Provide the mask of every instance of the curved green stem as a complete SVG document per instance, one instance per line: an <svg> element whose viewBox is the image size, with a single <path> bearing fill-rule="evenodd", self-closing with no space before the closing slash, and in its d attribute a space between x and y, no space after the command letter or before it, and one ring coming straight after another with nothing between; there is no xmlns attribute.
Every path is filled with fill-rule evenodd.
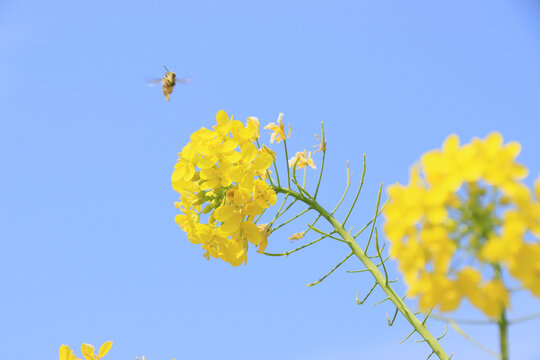
<svg viewBox="0 0 540 360"><path fill-rule="evenodd" d="M346 242L354 254L364 265L372 275L377 283L386 294L389 299L413 327L415 332L418 332L429 345L435 354L442 360L448 360L449 358L439 343L436 337L431 334L425 325L425 320L421 322L407 306L401 297L399 297L390 285L386 277L371 260L365 252L359 246L352 235L347 232L343 225L338 221L331 214L312 198L307 197L302 194L289 189L274 186L273 188L276 193L281 193L295 198L303 202L319 213L323 217L333 226L335 232L340 235L344 242Z"/></svg>

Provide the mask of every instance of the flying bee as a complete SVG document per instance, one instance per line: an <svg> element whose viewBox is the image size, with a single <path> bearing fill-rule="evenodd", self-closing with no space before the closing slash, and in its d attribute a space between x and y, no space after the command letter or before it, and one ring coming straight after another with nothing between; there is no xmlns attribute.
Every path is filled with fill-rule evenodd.
<svg viewBox="0 0 540 360"><path fill-rule="evenodd" d="M176 84L180 83L181 84L187 84L193 80L190 78L177 78L175 73L169 70L164 66L166 71L163 78L152 80L150 81L150 85L154 85L160 82L162 83L162 91L167 101L170 101L170 96Z"/></svg>

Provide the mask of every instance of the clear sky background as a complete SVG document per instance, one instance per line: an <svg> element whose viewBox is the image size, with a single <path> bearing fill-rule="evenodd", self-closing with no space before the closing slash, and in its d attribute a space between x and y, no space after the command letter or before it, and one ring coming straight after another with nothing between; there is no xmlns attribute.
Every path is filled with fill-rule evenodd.
<svg viewBox="0 0 540 360"><path fill-rule="evenodd" d="M355 305L356 290L365 295L372 284L368 274L346 274L361 267L353 258L325 282L309 289L305 285L318 279L348 253L342 244L329 241L282 259L250 253L248 265L235 268L219 260L205 261L200 248L190 243L174 221L176 194L170 186L170 176L178 153L195 130L213 125L216 112L222 108L239 119L257 115L263 125L276 120L280 111L292 126L290 152L311 148L322 120L326 125L329 149L321 202L331 208L345 186L345 161L350 159L354 186L359 182L363 154L367 154L366 184L350 224L359 230L374 212L378 185L407 181L409 168L425 151L438 147L449 134L457 133L464 142L495 130L524 145L519 160L530 167L529 185L540 172L540 6L536 0L442 1L258 1L50 1L0 0L0 328L1 359L58 359L58 347L64 343L78 350L82 342L115 341L107 359L133 359L144 354L148 360L187 359L424 359L429 352L427 345L410 340L398 346L411 328L401 317L391 329L386 324L386 311L392 312L391 304L371 305L384 297L377 291L364 306ZM510 351L513 359L540 359L540 319L510 327ZM196 78L190 85L176 87L168 104L158 87L145 87L145 79L162 77L164 65L181 75ZM458 359L489 359L487 355L451 330L441 344ZM283 252L314 238L291 244L287 236L304 229L305 219L271 236L268 251ZM478 340L496 350L498 340L495 326L463 328ZM540 310L539 302L519 293L510 316L518 316ZM465 307L456 316L478 318L482 315ZM434 334L443 334L444 324L431 321Z"/></svg>

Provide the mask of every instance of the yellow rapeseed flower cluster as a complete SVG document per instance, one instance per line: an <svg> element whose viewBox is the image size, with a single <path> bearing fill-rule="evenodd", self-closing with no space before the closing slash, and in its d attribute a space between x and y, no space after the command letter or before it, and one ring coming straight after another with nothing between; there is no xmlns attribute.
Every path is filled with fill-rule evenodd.
<svg viewBox="0 0 540 360"><path fill-rule="evenodd" d="M264 226L258 226L253 222L254 218L277 201L276 193L265 181L268 169L274 160L276 154L267 147L258 148L255 143L259 137L259 121L253 117L248 118L246 125L229 117L225 111L221 110L217 113L215 125L212 130L203 127L191 135L190 140L179 155L172 177L172 187L180 193L180 201L174 205L182 212L174 218L178 224L187 234L190 241L195 244L200 244L205 251L204 256L218 258L237 266L247 261L247 251L249 242L259 247L259 252L263 252L267 242L268 229ZM282 131L279 126L275 130Z"/></svg>
<svg viewBox="0 0 540 360"><path fill-rule="evenodd" d="M491 133L484 139L475 138L468 144L460 146L458 137L454 134L448 137L440 150L433 150L423 155L419 164L412 167L408 185L393 184L388 190L391 200L385 211L386 219L384 230L391 243L390 255L397 259L401 271L409 288L409 294L418 297L421 309L425 310L436 306L442 311L451 311L457 308L462 298L466 298L489 317L499 316L502 310L509 306L509 293L503 281L508 272L536 296L540 295L540 177L535 183L533 192L520 181L527 175L527 169L514 161L521 149L520 144L515 142L504 144L500 133Z"/></svg>
<svg viewBox="0 0 540 360"><path fill-rule="evenodd" d="M108 341L103 344L100 348L97 355L95 353L95 349L92 345L84 343L81 346L81 352L85 360L100 360L108 353L112 346L112 341ZM59 360L83 360L76 357L71 349L66 345L61 345L59 349Z"/></svg>

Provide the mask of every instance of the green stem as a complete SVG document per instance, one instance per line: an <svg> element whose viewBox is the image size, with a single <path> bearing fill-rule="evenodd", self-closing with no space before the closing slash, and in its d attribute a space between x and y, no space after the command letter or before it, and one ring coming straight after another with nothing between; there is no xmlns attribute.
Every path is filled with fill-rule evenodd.
<svg viewBox="0 0 540 360"><path fill-rule="evenodd" d="M503 360L509 360L508 353L508 321L506 317L506 312L503 308L503 310L498 321L499 332L500 338L500 352L501 356L500 359Z"/></svg>
<svg viewBox="0 0 540 360"><path fill-rule="evenodd" d="M509 360L508 353L508 326L509 322L506 316L506 310L503 306L501 313L497 322L499 328L500 346L500 360ZM495 274L495 278L499 279L502 283L502 272L501 268L499 264L493 264Z"/></svg>
<svg viewBox="0 0 540 360"><path fill-rule="evenodd" d="M290 188L290 178L291 180L289 166L288 160L289 161L288 155L288 151L287 146L286 139L283 140L284 145L285 155L285 163L287 168L288 186L289 190Z"/></svg>
<svg viewBox="0 0 540 360"><path fill-rule="evenodd" d="M315 192L313 196L315 200L317 197L321 181L324 168L326 151L326 145L325 141L326 141L324 129L323 122L321 122L321 145L323 156L322 154L322 159L320 171L318 180Z"/></svg>
<svg viewBox="0 0 540 360"><path fill-rule="evenodd" d="M273 164L275 171L278 184L278 186L281 186L280 182L279 175L277 168L276 162L274 158Z"/></svg>
<svg viewBox="0 0 540 360"><path fill-rule="evenodd" d="M334 228L336 233L338 233L351 249L353 254L356 255L372 275L377 283L396 307L420 335L429 345L435 354L442 360L450 359L435 337L429 331L425 325L425 322L420 321L397 294L390 285L386 277L370 259L366 253L362 250L355 240L353 236L348 233L341 223L337 220L316 201L292 190L274 186L275 193L280 193L291 196L305 203L324 217Z"/></svg>

